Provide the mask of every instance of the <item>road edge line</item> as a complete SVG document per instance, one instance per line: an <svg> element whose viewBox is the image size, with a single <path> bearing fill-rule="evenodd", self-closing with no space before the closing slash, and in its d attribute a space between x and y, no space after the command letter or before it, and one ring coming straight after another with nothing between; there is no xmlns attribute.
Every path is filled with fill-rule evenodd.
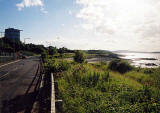
<svg viewBox="0 0 160 113"><path fill-rule="evenodd" d="M7 73L1 76L0 75L0 80L5 77L5 76L9 74L9 72L7 72Z"/></svg>
<svg viewBox="0 0 160 113"><path fill-rule="evenodd" d="M0 68L1 68L10 64L12 64L20 61L22 60L17 60L12 62L11 62L0 66Z"/></svg>

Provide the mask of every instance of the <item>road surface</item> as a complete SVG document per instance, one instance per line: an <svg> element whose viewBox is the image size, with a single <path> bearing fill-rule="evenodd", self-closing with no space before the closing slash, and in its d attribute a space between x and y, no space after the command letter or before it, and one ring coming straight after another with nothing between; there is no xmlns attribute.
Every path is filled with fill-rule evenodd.
<svg viewBox="0 0 160 113"><path fill-rule="evenodd" d="M11 64L5 66L0 68L0 113L18 113L30 113L33 106L34 101L36 98L37 91L36 93L35 87L37 84L40 73L41 72L37 71L39 67L40 61L39 62L39 57L29 57L31 58L24 59L18 62Z"/></svg>

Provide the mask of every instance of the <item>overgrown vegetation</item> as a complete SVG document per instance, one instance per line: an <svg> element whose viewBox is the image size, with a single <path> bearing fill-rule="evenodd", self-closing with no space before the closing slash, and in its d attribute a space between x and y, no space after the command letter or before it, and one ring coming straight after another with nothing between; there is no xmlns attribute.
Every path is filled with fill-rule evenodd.
<svg viewBox="0 0 160 113"><path fill-rule="evenodd" d="M160 110L160 68L154 69L149 69L133 68L127 63L123 61L113 61L109 64L105 63L99 63L91 64L75 62L67 61L57 58L51 57L46 60L45 66L46 72L54 72L55 78L56 78L57 88L56 98L63 100L62 112L67 113L123 113L144 113L151 112L158 113Z"/></svg>
<svg viewBox="0 0 160 113"><path fill-rule="evenodd" d="M19 51L24 52L25 50L25 53L31 52L30 53L32 52L32 54L40 54L48 49L46 48L42 45L29 44L25 44L20 41L15 41L11 39L3 38L1 38L0 41L0 51L1 49L0 54L1 56L1 53L5 52L10 53L21 52Z"/></svg>
<svg viewBox="0 0 160 113"><path fill-rule="evenodd" d="M0 38L0 55L2 55L2 53L12 53L19 52L23 54L28 55L29 53L29 55L33 54L31 55L36 54L41 54L45 52L46 53L50 55L54 55L58 53L59 54L69 53L73 53L75 51L71 50L70 50L64 47L60 48L52 47L54 46L44 47L44 45L38 45L30 43L28 44L24 44L24 43L20 41L16 41L11 39L4 38Z"/></svg>
<svg viewBox="0 0 160 113"><path fill-rule="evenodd" d="M83 51L78 50L75 52L74 61L80 63L86 62L85 61L85 56Z"/></svg>
<svg viewBox="0 0 160 113"><path fill-rule="evenodd" d="M121 60L117 59L119 60L112 60L109 64L109 69L114 70L112 71L117 71L121 73L124 73L130 71L132 68L128 62Z"/></svg>

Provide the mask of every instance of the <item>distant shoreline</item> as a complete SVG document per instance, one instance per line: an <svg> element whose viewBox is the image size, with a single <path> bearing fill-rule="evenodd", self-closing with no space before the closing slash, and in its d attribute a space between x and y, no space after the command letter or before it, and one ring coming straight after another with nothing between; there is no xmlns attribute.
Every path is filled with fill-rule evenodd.
<svg viewBox="0 0 160 113"><path fill-rule="evenodd" d="M90 56L86 56L88 57L86 58L88 62L88 63L92 63L103 62L108 62L114 59L121 59L118 54L111 53L109 54L98 54Z"/></svg>
<svg viewBox="0 0 160 113"><path fill-rule="evenodd" d="M160 66L160 53L156 52L157 53L153 52L144 52L146 53L142 52L124 52L126 53L120 52L122 53L116 53L119 54L121 59L124 59L128 61L129 63L130 61L130 64L136 67L149 68L156 68Z"/></svg>

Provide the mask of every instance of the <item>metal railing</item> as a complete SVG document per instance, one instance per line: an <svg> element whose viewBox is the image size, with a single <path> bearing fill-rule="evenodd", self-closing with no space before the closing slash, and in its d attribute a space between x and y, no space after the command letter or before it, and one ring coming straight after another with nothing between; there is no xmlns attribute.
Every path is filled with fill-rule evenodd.
<svg viewBox="0 0 160 113"><path fill-rule="evenodd" d="M56 113L55 102L55 92L54 81L54 77L52 72L51 74L51 113Z"/></svg>

